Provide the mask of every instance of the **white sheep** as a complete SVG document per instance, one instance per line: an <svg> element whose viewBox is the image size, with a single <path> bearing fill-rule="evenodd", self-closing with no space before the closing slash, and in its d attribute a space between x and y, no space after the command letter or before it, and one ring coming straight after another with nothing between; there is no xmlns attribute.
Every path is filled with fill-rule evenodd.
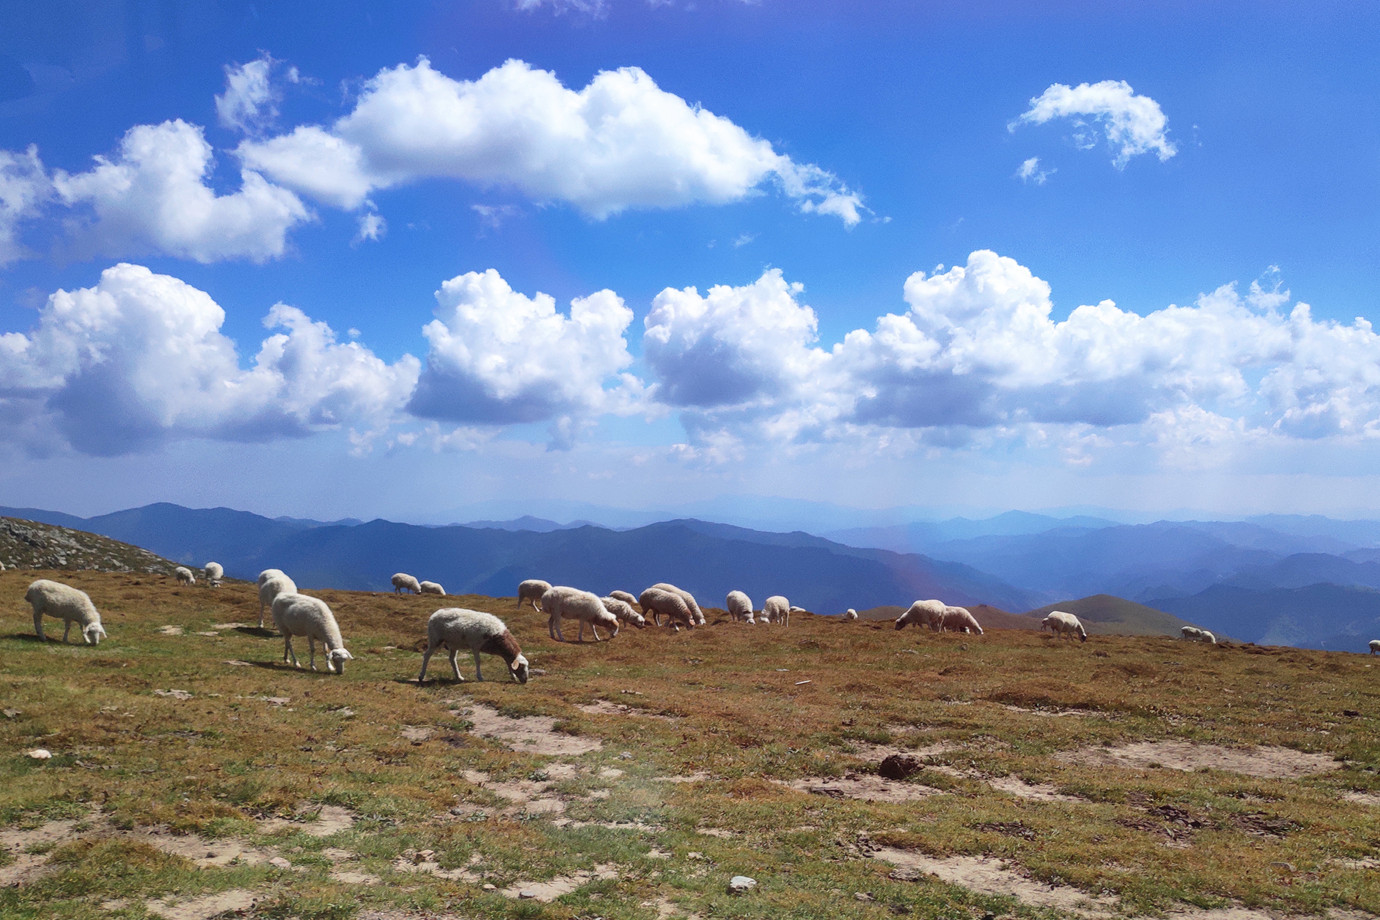
<svg viewBox="0 0 1380 920"><path fill-rule="evenodd" d="M856 621L858 618L858 612L853 608L848 608L842 616L843 621Z"/></svg>
<svg viewBox="0 0 1380 920"><path fill-rule="evenodd" d="M539 612L543 611L540 605L541 597L552 588L550 583L540 579L528 579L520 583L517 596L517 605L520 609L525 602L529 602L535 611Z"/></svg>
<svg viewBox="0 0 1380 920"><path fill-rule="evenodd" d="M679 595L685 602L692 614L694 625L701 626L706 622L703 612L690 592L668 583L657 583L651 587Z"/></svg>
<svg viewBox="0 0 1380 920"><path fill-rule="evenodd" d="M456 659L461 648L473 651L477 680L483 680L480 668L480 653L495 654L504 658L513 679L524 684L528 681L530 667L517 642L500 619L489 613L460 608L442 608L433 613L428 620L427 631L428 642L418 679L419 686L423 683L430 657L436 649L445 646L449 651L449 659L456 681L463 681Z"/></svg>
<svg viewBox="0 0 1380 920"><path fill-rule="evenodd" d="M419 586L418 593L445 596L446 593L440 584L430 581L420 581Z"/></svg>
<svg viewBox="0 0 1380 920"><path fill-rule="evenodd" d="M99 613L88 595L82 591L66 584L45 579L40 579L31 583L26 592L25 599L32 607L34 628L41 641L46 641L41 618L46 614L66 621L62 641L66 644L72 624L77 624L86 644L95 645L107 635L102 626Z"/></svg>
<svg viewBox="0 0 1380 920"><path fill-rule="evenodd" d="M940 631L970 632L979 635L983 635L983 630L969 610L963 607L955 606L946 606L940 624Z"/></svg>
<svg viewBox="0 0 1380 920"><path fill-rule="evenodd" d="M541 608L548 616L548 628L551 638L564 642L560 619L579 620L580 626L577 641L583 641L583 630L586 624L590 626L596 642L601 641L596 628L600 624L612 630L612 636L616 636L621 625L617 617L606 608L600 597L590 592L566 586L554 586L541 597Z"/></svg>
<svg viewBox="0 0 1380 920"><path fill-rule="evenodd" d="M175 570L175 576L179 584L184 585L193 585L196 581L195 576L189 568L182 566L178 566Z"/></svg>
<svg viewBox="0 0 1380 920"><path fill-rule="evenodd" d="M1211 644L1216 644L1216 639L1213 633L1207 630L1191 626L1181 627L1181 638L1193 641L1205 642Z"/></svg>
<svg viewBox="0 0 1380 920"><path fill-rule="evenodd" d="M1380 639L1373 639L1368 642L1369 653L1373 655L1380 653Z"/></svg>
<svg viewBox="0 0 1380 920"><path fill-rule="evenodd" d="M738 590L733 590L726 595L726 609L733 621L738 622L753 622L754 612L751 600L745 592Z"/></svg>
<svg viewBox="0 0 1380 920"><path fill-rule="evenodd" d="M609 597L619 600L627 604L632 608L636 608L640 606L636 598L631 593L620 590L614 590L609 592Z"/></svg>
<svg viewBox="0 0 1380 920"><path fill-rule="evenodd" d="M1087 633L1080 620L1073 614L1061 611L1053 611L1041 620L1041 631L1047 629L1054 635L1060 638L1078 636L1080 641L1087 642Z"/></svg>
<svg viewBox="0 0 1380 920"><path fill-rule="evenodd" d="M789 626L789 619L792 607L784 596L775 595L767 598L763 603L762 618L765 622L781 624L785 626Z"/></svg>
<svg viewBox="0 0 1380 920"><path fill-rule="evenodd" d="M314 660L316 639L322 641L328 673L343 674L344 662L353 658L345 648L339 627L329 606L320 599L295 593L282 593L273 600L272 609L274 621L285 640L283 662L288 663L290 656L293 667L301 667L291 645L293 635L307 636L309 642L311 670L316 670Z"/></svg>
<svg viewBox="0 0 1380 920"><path fill-rule="evenodd" d="M655 625L662 626L661 617L666 616L668 626L684 625L688 628L693 628L695 624L693 612L681 594L656 587L651 587L643 591L638 600L645 614L651 616Z"/></svg>
<svg viewBox="0 0 1380 920"><path fill-rule="evenodd" d="M271 610L273 603L278 596L286 594L296 594L298 589L295 583L290 577L278 570L270 570L277 571L277 575L270 575L261 581L258 588L259 604L259 620L258 625L260 629L264 628L266 607Z"/></svg>
<svg viewBox="0 0 1380 920"><path fill-rule="evenodd" d="M600 599L607 610L611 613L622 623L627 623L640 629L645 628L646 624L644 616L625 600L615 597L611 594ZM627 592L616 592L623 594Z"/></svg>
<svg viewBox="0 0 1380 920"><path fill-rule="evenodd" d="M935 599L917 600L894 622L897 630L903 629L908 625L915 625L929 628L936 631L940 629L944 611L947 605L942 601Z"/></svg>
<svg viewBox="0 0 1380 920"><path fill-rule="evenodd" d="M418 595L421 591L419 581L413 576L406 573L399 572L394 574L391 578L391 583L394 588L395 594L400 594L405 590Z"/></svg>
<svg viewBox="0 0 1380 920"><path fill-rule="evenodd" d="M218 562L210 561L204 567L204 573L207 584L213 588L221 586L224 571L222 566Z"/></svg>
<svg viewBox="0 0 1380 920"><path fill-rule="evenodd" d="M285 574L282 570L274 568L270 568L261 571L256 580L256 586L262 586L269 578L284 576Z"/></svg>

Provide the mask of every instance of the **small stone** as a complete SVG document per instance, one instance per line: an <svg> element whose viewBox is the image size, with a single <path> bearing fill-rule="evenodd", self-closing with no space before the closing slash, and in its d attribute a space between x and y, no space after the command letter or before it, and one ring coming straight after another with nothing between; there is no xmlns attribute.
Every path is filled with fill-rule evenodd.
<svg viewBox="0 0 1380 920"><path fill-rule="evenodd" d="M523 890L518 893L518 899L532 900L537 898L537 893L530 890Z"/></svg>
<svg viewBox="0 0 1380 920"><path fill-rule="evenodd" d="M22 713L18 710L12 709L8 709L0 710L7 719L13 719L18 717Z"/></svg>
<svg viewBox="0 0 1380 920"><path fill-rule="evenodd" d="M634 758L631 752L624 751L618 755L620 760L630 760Z"/></svg>
<svg viewBox="0 0 1380 920"><path fill-rule="evenodd" d="M486 883L482 886L482 890L487 891L494 891L498 890L496 885L492 883Z"/></svg>
<svg viewBox="0 0 1380 920"><path fill-rule="evenodd" d="M291 862L285 858L280 856L275 856L268 861L270 865L281 870L287 870L292 868Z"/></svg>
<svg viewBox="0 0 1380 920"><path fill-rule="evenodd" d="M750 877L738 875L733 877L730 881L727 889L730 894L740 894L749 891L757 886L757 881Z"/></svg>
<svg viewBox="0 0 1380 920"><path fill-rule="evenodd" d="M52 756L51 752L45 749L39 748L26 751L26 755L32 759L39 760L49 760Z"/></svg>

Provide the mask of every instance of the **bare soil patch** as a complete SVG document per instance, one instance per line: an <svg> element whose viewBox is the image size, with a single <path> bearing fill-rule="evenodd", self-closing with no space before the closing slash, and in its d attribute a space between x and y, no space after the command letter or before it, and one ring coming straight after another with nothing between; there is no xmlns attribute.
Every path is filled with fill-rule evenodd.
<svg viewBox="0 0 1380 920"><path fill-rule="evenodd" d="M234 864L254 865L267 863L277 855L269 850L252 846L233 839L210 839L194 834L177 835L165 828L141 829L132 833L131 838L148 844L168 854L183 857L203 868L211 866L220 867Z"/></svg>
<svg viewBox="0 0 1380 920"><path fill-rule="evenodd" d="M579 705L576 708L585 713L595 715L627 716L651 718L673 721L680 717L658 712L654 712L644 708L631 706L600 699L592 703Z"/></svg>
<svg viewBox="0 0 1380 920"><path fill-rule="evenodd" d="M946 882L985 894L1013 897L1028 905L1048 908L1084 916L1108 916L1115 903L1108 898L1093 898L1072 887L1048 885L1029 878L1010 868L1001 860L984 856L954 856L941 859L913 851L884 847L872 851L872 856L898 867L892 878L915 881L920 875L933 875Z"/></svg>
<svg viewBox="0 0 1380 920"><path fill-rule="evenodd" d="M1342 798L1348 801L1371 807L1380 808L1380 793L1363 792L1351 790L1342 793Z"/></svg>
<svg viewBox="0 0 1380 920"><path fill-rule="evenodd" d="M453 710L451 714L471 721L475 734L496 740L515 751L555 756L581 755L602 749L602 741L555 731L556 719L551 717L531 716L515 718L502 715L497 710L479 703L470 703L466 708Z"/></svg>
<svg viewBox="0 0 1380 920"><path fill-rule="evenodd" d="M942 790L914 783L893 781L873 774L850 773L841 778L825 777L808 777L782 783L796 790L819 795L873 802L898 803L918 800L929 796L942 794Z"/></svg>
<svg viewBox="0 0 1380 920"><path fill-rule="evenodd" d="M243 889L235 889L228 891L186 899L160 899L147 902L145 906L152 913L170 920L206 920L230 911L243 911L253 907L260 896L256 893Z"/></svg>
<svg viewBox="0 0 1380 920"><path fill-rule="evenodd" d="M25 851L36 848L49 850L78 836L77 828L84 822L78 820L59 820L47 822L36 828L26 830L12 829L0 830L0 848L7 849L14 858L13 862L0 868L0 888L27 883L44 874L48 860L47 854L32 854Z"/></svg>
<svg viewBox="0 0 1380 920"><path fill-rule="evenodd" d="M1138 742L1115 748L1092 748L1064 755L1064 759L1097 766L1117 766L1137 769L1162 768L1189 771L1212 769L1265 778L1293 779L1338 769L1342 764L1330 755L1312 754L1281 747L1258 747L1242 749L1180 741L1160 741L1156 742Z"/></svg>
<svg viewBox="0 0 1380 920"><path fill-rule="evenodd" d="M261 829L268 831L275 831L283 829L294 829L314 837L325 837L352 827L356 818L349 810L339 806L325 805L319 808L311 820L272 818L259 822ZM311 814L312 809L308 808L299 811L299 815Z"/></svg>
<svg viewBox="0 0 1380 920"><path fill-rule="evenodd" d="M509 898L534 900L545 903L572 892L593 881L617 878L616 866L608 864L602 864L589 871L563 876L540 882L522 882L500 890L500 893Z"/></svg>

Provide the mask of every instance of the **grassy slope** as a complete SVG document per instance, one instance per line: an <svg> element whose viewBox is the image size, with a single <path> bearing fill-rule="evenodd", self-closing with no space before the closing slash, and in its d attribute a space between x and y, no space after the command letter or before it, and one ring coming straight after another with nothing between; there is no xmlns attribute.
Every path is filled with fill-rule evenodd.
<svg viewBox="0 0 1380 920"><path fill-rule="evenodd" d="M1302 913L1337 907L1380 913L1380 874L1339 861L1373 858L1380 840L1372 808L1342 800L1345 791L1380 793L1380 692L1368 657L1290 649L1224 649L1147 637L1097 637L1083 645L1057 642L1033 632L993 630L980 639L799 615L789 629L719 625L689 632L628 631L609 644L554 644L534 611L514 611L511 599L447 598L503 615L540 673L524 686L500 680L501 662L485 662L490 682L414 684L425 620L437 599L325 591L356 659L342 678L281 668L282 641L247 629L196 635L226 621L253 622L257 608L250 585L179 588L152 574L51 573L90 592L111 637L95 649L36 642L20 597L33 572L0 573L0 700L15 715L0 717L0 829L100 811L118 829L154 826L275 846L301 871L280 871L265 865L201 868L104 829L51 851L56 871L20 888L0 889L0 916L11 918L145 917L145 899L249 887L261 896L254 917L476 916L655 918L659 899L683 915L761 918L1055 916L1005 898L984 896L933 879L893 880L890 866L863 855L873 843L937 854L995 854L1036 879L1117 895L1126 914L1236 902ZM603 740L603 750L570 759L580 772L556 784L573 819L641 822L631 827L558 827L540 813L504 817L492 792L461 777L480 769L497 781L540 778L556 759L516 752L468 733L453 700L486 702L511 715L550 714L564 731ZM1342 770L1290 781L1229 773L1077 766L1060 756L1092 746L1161 739L1295 748L1344 758ZM867 742L914 749L943 742L953 748L927 757L917 781L946 791L919 801L887 805L801 793L771 781L875 770ZM495 886L616 863L618 877L592 883L550 904L510 901L477 885L394 870L401 852L426 848L445 869L476 859ZM255 819L325 804L346 805L359 820L325 840L265 827ZM1034 801L995 791L973 773L1047 784L1079 801ZM346 850L384 885L351 885L331 879L327 847ZM576 707L602 699L675 718L587 714ZM732 898L723 889L738 872L760 880L751 896ZM417 744L400 734L405 726L437 729ZM36 745L56 755L43 764L22 755ZM699 771L708 777L692 784L658 780ZM174 687L193 694L185 701L154 694ZM182 625L187 635L161 635L164 624Z"/></svg>
<svg viewBox="0 0 1380 920"><path fill-rule="evenodd" d="M1029 616L1038 620L1054 610L1062 610L1078 616L1090 635L1111 634L1134 636L1166 635L1177 637L1181 627L1189 622L1167 613L1123 598L1102 594L1075 600L1063 601L1030 611Z"/></svg>

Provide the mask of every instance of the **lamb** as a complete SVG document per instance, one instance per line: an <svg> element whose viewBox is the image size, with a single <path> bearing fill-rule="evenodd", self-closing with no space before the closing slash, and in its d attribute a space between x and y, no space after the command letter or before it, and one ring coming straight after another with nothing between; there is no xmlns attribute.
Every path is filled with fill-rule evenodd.
<svg viewBox="0 0 1380 920"><path fill-rule="evenodd" d="M323 645L328 673L343 674L344 662L354 657L345 649L339 627L329 606L320 599L295 593L281 593L272 602L273 618L285 640L283 662L287 663L290 656L293 667L301 667L290 643L294 635L306 636L309 642L310 656L309 666L314 672L315 641L319 639Z"/></svg>
<svg viewBox="0 0 1380 920"><path fill-rule="evenodd" d="M196 580L195 576L189 568L182 566L178 566L175 570L175 575L179 584L184 585L194 585Z"/></svg>
<svg viewBox="0 0 1380 920"><path fill-rule="evenodd" d="M421 593L421 588L419 582L415 577L405 573L394 573L391 578L391 582L397 595L405 590L415 594Z"/></svg>
<svg viewBox="0 0 1380 920"><path fill-rule="evenodd" d="M1380 653L1380 639L1373 639L1368 642L1369 653L1373 655L1379 653Z"/></svg>
<svg viewBox="0 0 1380 920"><path fill-rule="evenodd" d="M420 581L418 593L445 596L446 593L440 584L430 581Z"/></svg>
<svg viewBox="0 0 1380 920"><path fill-rule="evenodd" d="M754 616L753 605L748 595L738 589L728 592L726 599L726 609L732 620L736 622L740 621L749 623L753 622Z"/></svg>
<svg viewBox="0 0 1380 920"><path fill-rule="evenodd" d="M540 604L541 598L552 586L546 581L539 579L528 579L519 584L517 599L517 605L520 609L525 602L530 602L534 610L542 612Z"/></svg>
<svg viewBox="0 0 1380 920"><path fill-rule="evenodd" d="M630 624L640 629L646 626L645 618L630 604L620 598L614 597L612 592L610 595L601 598L604 607L621 622ZM627 592L615 592L625 594Z"/></svg>
<svg viewBox="0 0 1380 920"><path fill-rule="evenodd" d="M477 680L483 680L480 664L480 653L496 654L504 658L512 678L522 684L528 682L530 667L517 642L500 619L489 613L460 608L442 608L433 613L428 620L427 631L428 641L418 679L419 686L423 683L430 657L437 648L444 646L449 650L449 660L456 680L463 682L456 660L457 653L463 648L473 651Z"/></svg>
<svg viewBox="0 0 1380 920"><path fill-rule="evenodd" d="M856 621L858 618L858 612L853 608L848 608L841 618L845 621Z"/></svg>
<svg viewBox="0 0 1380 920"><path fill-rule="evenodd" d="M701 626L706 622L704 614L691 593L669 583L657 583L651 587L679 595L686 603L691 612L694 625Z"/></svg>
<svg viewBox="0 0 1380 920"><path fill-rule="evenodd" d="M1073 614L1061 611L1053 611L1041 620L1041 630L1049 629L1052 634L1060 638L1078 636L1080 641L1087 642L1087 632L1077 617Z"/></svg>
<svg viewBox="0 0 1380 920"><path fill-rule="evenodd" d="M895 621L895 628L899 630L913 624L939 631L941 625L944 612L947 606L942 601L935 599L917 600Z"/></svg>
<svg viewBox="0 0 1380 920"><path fill-rule="evenodd" d="M1181 637L1188 640L1204 642L1216 645L1216 640L1214 634L1207 630L1191 626L1185 626L1181 628Z"/></svg>
<svg viewBox="0 0 1380 920"><path fill-rule="evenodd" d="M682 624L689 628L695 627L694 614L681 594L655 587L645 589L638 600L645 614L649 614L656 626L661 626L661 616L667 617L667 625L677 626Z"/></svg>
<svg viewBox="0 0 1380 920"><path fill-rule="evenodd" d="M224 572L223 567L218 563L213 561L207 563L204 567L204 574L207 582L212 588L220 587Z"/></svg>
<svg viewBox="0 0 1380 920"><path fill-rule="evenodd" d="M277 597L286 594L296 594L298 589L294 581L279 570L277 575L271 575L266 579L261 580L258 590L260 606L258 628L264 628L264 613L265 607L271 608Z"/></svg>
<svg viewBox="0 0 1380 920"><path fill-rule="evenodd" d="M89 596L84 592L66 584L40 578L29 585L24 598L32 607L35 632L41 641L46 641L41 618L46 614L65 621L62 643L67 642L71 626L77 624L86 644L95 646L107 635L102 626L99 614Z"/></svg>
<svg viewBox="0 0 1380 920"><path fill-rule="evenodd" d="M565 642L560 624L561 618L579 620L580 626L577 641L583 641L583 630L586 624L590 625L596 642L601 641L597 632L597 625L605 625L616 636L621 625L617 617L606 608L602 600L591 592L565 586L554 586L541 597L541 609L549 615L548 628L551 638Z"/></svg>
<svg viewBox="0 0 1380 920"><path fill-rule="evenodd" d="M789 619L792 607L784 596L777 595L769 597L764 601L762 611L762 620L771 623L778 623L785 626L789 626Z"/></svg>
<svg viewBox="0 0 1380 920"><path fill-rule="evenodd" d="M983 630L971 613L966 608L955 606L946 606L940 624L940 631L950 630L958 632L970 632L979 635L983 635Z"/></svg>

